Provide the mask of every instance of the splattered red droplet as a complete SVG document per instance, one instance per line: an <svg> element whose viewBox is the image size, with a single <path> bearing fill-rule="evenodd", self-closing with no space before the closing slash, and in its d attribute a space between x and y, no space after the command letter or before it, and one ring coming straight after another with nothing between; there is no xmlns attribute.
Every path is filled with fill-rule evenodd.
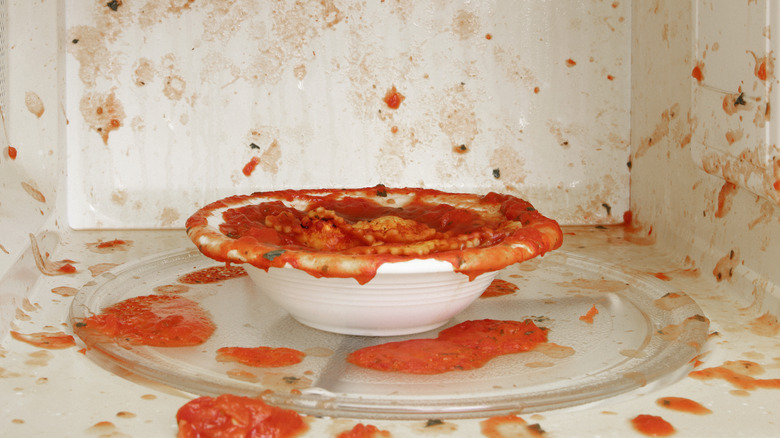
<svg viewBox="0 0 780 438"><path fill-rule="evenodd" d="M398 109L405 98L405 96L398 92L394 84L391 89L387 91L387 92L383 100L389 108L394 109Z"/></svg>
<svg viewBox="0 0 780 438"><path fill-rule="evenodd" d="M391 435L389 431L379 429L375 426L370 424L366 425L362 423L358 423L350 430L342 432L337 435L337 438L377 438L390 437Z"/></svg>
<svg viewBox="0 0 780 438"><path fill-rule="evenodd" d="M693 69L691 75L694 78L700 83L703 79L703 74L702 70L699 65L696 65Z"/></svg>
<svg viewBox="0 0 780 438"><path fill-rule="evenodd" d="M71 347L76 345L73 336L60 332L53 333L45 332L41 332L25 334L17 332L13 330L9 332L14 339L30 344L39 348L52 349L62 349Z"/></svg>
<svg viewBox="0 0 780 438"><path fill-rule="evenodd" d="M17 149L11 146L7 146L7 153L10 159L15 160L17 156Z"/></svg>
<svg viewBox="0 0 780 438"><path fill-rule="evenodd" d="M587 313L579 317L580 320L585 322L589 324L593 324L594 320L594 318L599 312L595 305L593 305L588 311Z"/></svg>
<svg viewBox="0 0 780 438"><path fill-rule="evenodd" d="M508 281L500 279L494 279L491 283L487 288L482 294L479 298L487 298L500 296L512 294L518 290L518 286Z"/></svg>
<svg viewBox="0 0 780 438"><path fill-rule="evenodd" d="M578 63L572 59L570 58L566 60L566 66L568 67L572 67L576 65Z"/></svg>
<svg viewBox="0 0 780 438"><path fill-rule="evenodd" d="M648 436L657 436L659 437L672 435L675 431L674 427L660 416L655 416L642 414L637 416L631 420L632 426L639 432Z"/></svg>
<svg viewBox="0 0 780 438"><path fill-rule="evenodd" d="M256 156L255 156L250 159L250 161L243 167L242 171L245 176L250 176L254 171L257 166L260 162L260 158Z"/></svg>
<svg viewBox="0 0 780 438"><path fill-rule="evenodd" d="M179 430L178 437L183 438L191 438L205 436L260 436L254 433L259 431L261 436L270 436L282 438L289 438L300 435L307 430L308 426L301 415L294 411L268 405L258 398L254 398L225 394L214 398L205 396L194 399L183 406L177 411L176 418Z"/></svg>
<svg viewBox="0 0 780 438"><path fill-rule="evenodd" d="M282 367L296 364L301 362L305 356L305 353L294 349L282 347L275 348L264 346L258 347L223 347L218 349L216 360L219 362L237 362L248 366L257 367Z"/></svg>
<svg viewBox="0 0 780 438"><path fill-rule="evenodd" d="M181 276L178 281L185 284L202 284L213 283L240 277L246 276L247 274L244 268L240 266L214 266L202 269Z"/></svg>

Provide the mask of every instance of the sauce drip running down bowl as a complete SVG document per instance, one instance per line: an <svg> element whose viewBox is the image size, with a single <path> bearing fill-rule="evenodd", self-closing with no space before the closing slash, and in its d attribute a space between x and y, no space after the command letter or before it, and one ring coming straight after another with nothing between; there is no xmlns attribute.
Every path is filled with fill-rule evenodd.
<svg viewBox="0 0 780 438"><path fill-rule="evenodd" d="M301 323L320 329L344 334L382 336L418 333L439 327L472 303L504 267L527 260L558 248L562 242L562 231L555 221L541 215L530 203L510 195L491 193L483 196L426 189L376 187L355 189L284 190L229 197L205 206L189 218L186 223L188 236L203 254L218 261L243 264L259 289Z"/></svg>

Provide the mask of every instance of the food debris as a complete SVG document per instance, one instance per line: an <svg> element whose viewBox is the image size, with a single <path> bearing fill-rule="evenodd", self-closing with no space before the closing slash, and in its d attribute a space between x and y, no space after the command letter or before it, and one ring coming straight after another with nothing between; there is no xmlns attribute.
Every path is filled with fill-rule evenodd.
<svg viewBox="0 0 780 438"><path fill-rule="evenodd" d="M114 342L162 347L172 347L200 345L208 339L216 328L206 311L196 302L177 295L146 295L123 300L104 309L98 314L75 323L74 330L86 332L86 336L81 336L84 340L94 334L106 337Z"/></svg>
<svg viewBox="0 0 780 438"><path fill-rule="evenodd" d="M24 334L13 330L9 332L13 338L18 340L40 348L51 349L63 349L72 347L76 345L74 337L63 332L40 332Z"/></svg>
<svg viewBox="0 0 780 438"><path fill-rule="evenodd" d="M288 410L266 404L261 399L225 394L214 398L205 396L194 399L184 405L177 411L176 418L179 430L178 438L191 438L211 436L238 437L264 437L287 438L299 436L308 430L308 426L303 417L293 410Z"/></svg>
<svg viewBox="0 0 780 438"><path fill-rule="evenodd" d="M362 423L358 423L350 430L342 432L337 435L337 438L375 438L390 437L391 435L389 431L379 429L375 426L370 424L366 425Z"/></svg>
<svg viewBox="0 0 780 438"><path fill-rule="evenodd" d="M178 281L185 284L204 284L213 283L246 276L247 274L244 268L240 266L213 266L215 267L204 268L184 275L178 278Z"/></svg>
<svg viewBox="0 0 780 438"><path fill-rule="evenodd" d="M642 414L631 419L631 423L635 430L645 435L659 437L668 436L674 434L676 431L674 427L660 416L657 416Z"/></svg>
<svg viewBox="0 0 780 438"><path fill-rule="evenodd" d="M40 251L37 240L33 234L29 234L31 242L31 249L36 265L41 273L48 276L62 275L75 273L77 272L76 268L72 265L73 261L69 260L56 261L56 262L49 260L48 255L44 256Z"/></svg>
<svg viewBox="0 0 780 438"><path fill-rule="evenodd" d="M389 108L394 109L398 109L405 98L405 96L398 92L394 84L391 89L387 91L387 92L383 100Z"/></svg>
<svg viewBox="0 0 780 438"><path fill-rule="evenodd" d="M579 317L579 320L583 321L589 324L593 324L594 320L594 318L599 312L595 305L593 305L586 314Z"/></svg>
<svg viewBox="0 0 780 438"><path fill-rule="evenodd" d="M515 293L518 289L518 286L511 282L505 280L499 279L494 279L491 283L481 295L480 298L487 298L507 295Z"/></svg>
<svg viewBox="0 0 780 438"><path fill-rule="evenodd" d="M219 362L237 362L248 366L257 367L282 367L296 364L301 362L305 356L305 353L294 349L282 347L276 348L264 346L258 347L222 347L217 350L217 356L216 360Z"/></svg>

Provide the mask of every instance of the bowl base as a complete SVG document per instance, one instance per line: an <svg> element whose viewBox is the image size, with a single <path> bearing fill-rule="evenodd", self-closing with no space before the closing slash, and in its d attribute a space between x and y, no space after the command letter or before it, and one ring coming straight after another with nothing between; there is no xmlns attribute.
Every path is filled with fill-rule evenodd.
<svg viewBox="0 0 780 438"><path fill-rule="evenodd" d="M369 329L357 327L352 328L340 326L335 327L308 321L291 315L293 319L302 324L309 327L328 332L346 335L363 336L375 336L380 337L409 335L421 333L428 331L433 330L445 325L451 318L444 321L441 321L430 324L411 327L394 328L394 327L383 329Z"/></svg>

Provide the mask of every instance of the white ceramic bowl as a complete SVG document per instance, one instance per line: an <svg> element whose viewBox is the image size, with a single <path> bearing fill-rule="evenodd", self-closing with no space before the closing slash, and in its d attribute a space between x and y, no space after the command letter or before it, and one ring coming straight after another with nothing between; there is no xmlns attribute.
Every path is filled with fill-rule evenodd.
<svg viewBox="0 0 780 438"><path fill-rule="evenodd" d="M373 188L334 190L290 190L231 197L213 203L196 212L187 222L188 235L202 253L216 260L243 264L259 289L303 324L327 331L355 335L387 336L423 332L440 326L473 303L504 267L541 255L560 246L563 234L556 222L541 215L528 202L508 195L490 194L483 196L449 193L426 189L390 189L379 186ZM300 233L316 233L335 224L348 230L349 246L314 247L314 242ZM352 238L366 226L379 227L371 241L356 241ZM386 231L408 232L407 225L414 231L400 243ZM386 225L407 214L416 224ZM433 237L417 238L420 224L424 224L422 233L437 230ZM458 219L440 212L449 208L464 214Z"/></svg>
<svg viewBox="0 0 780 438"><path fill-rule="evenodd" d="M327 331L353 335L378 336L390 336L417 333L438 328L465 309L479 297L497 275L498 271L483 273L470 282L466 275L454 272L452 266L446 262L429 259L383 264L378 270L376 276L367 283L362 285L352 278L316 278L303 271L288 267L270 268L266 271L250 265L245 266L250 276L261 291L298 321L308 326Z"/></svg>

